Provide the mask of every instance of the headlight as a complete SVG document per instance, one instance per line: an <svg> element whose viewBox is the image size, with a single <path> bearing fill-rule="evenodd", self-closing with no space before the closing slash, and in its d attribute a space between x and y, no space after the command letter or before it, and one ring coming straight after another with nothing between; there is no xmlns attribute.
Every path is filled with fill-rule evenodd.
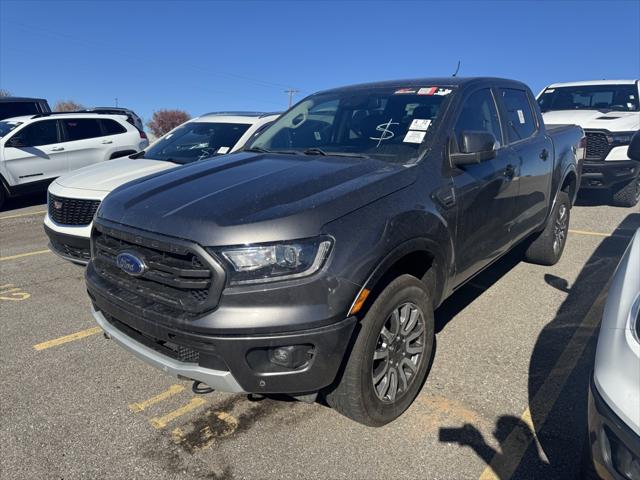
<svg viewBox="0 0 640 480"><path fill-rule="evenodd" d="M230 284L235 285L250 284L306 277L318 271L323 265L329 254L333 242L327 237L319 238L269 244L260 244L248 246L210 249L215 253L224 258L229 266L230 274Z"/></svg>
<svg viewBox="0 0 640 480"><path fill-rule="evenodd" d="M607 140L610 145L629 145L632 138L636 131L632 131L630 132L624 132L614 133L607 135Z"/></svg>

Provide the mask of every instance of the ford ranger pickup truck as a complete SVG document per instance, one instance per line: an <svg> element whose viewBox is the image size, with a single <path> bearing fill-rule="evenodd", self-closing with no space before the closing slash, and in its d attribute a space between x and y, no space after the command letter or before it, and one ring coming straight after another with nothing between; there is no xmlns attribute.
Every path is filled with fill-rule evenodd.
<svg viewBox="0 0 640 480"><path fill-rule="evenodd" d="M196 394L213 390L258 394L286 394L309 402L319 397L350 419L371 426L382 426L402 414L418 394L426 378L434 352L434 311L448 296L519 243L526 242L526 260L550 266L560 259L567 236L570 212L579 181L577 161L584 153L583 130L576 126L546 127L532 92L521 82L492 78L427 78L343 87L311 95L292 107L240 152L139 179L115 189L98 208L91 236L91 257L85 275L94 317L107 336L146 362L183 379L193 380Z"/></svg>
<svg viewBox="0 0 640 480"><path fill-rule="evenodd" d="M567 123L580 125L585 131L587 140L585 160L582 170L581 190L608 190L614 205L633 208L640 200L640 161L630 159L626 153L633 134L640 129L640 80L599 80L592 81L553 84L547 87L539 94L538 99L544 119L549 124Z"/></svg>

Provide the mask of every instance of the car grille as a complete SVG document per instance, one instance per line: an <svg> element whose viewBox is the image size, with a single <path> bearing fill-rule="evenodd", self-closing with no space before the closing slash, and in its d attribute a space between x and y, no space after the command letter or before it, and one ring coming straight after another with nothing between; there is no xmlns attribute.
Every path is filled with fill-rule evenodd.
<svg viewBox="0 0 640 480"><path fill-rule="evenodd" d="M606 134L598 132L586 132L587 145L586 152L586 160L604 160L610 151L610 146Z"/></svg>
<svg viewBox="0 0 640 480"><path fill-rule="evenodd" d="M104 279L117 288L117 296L132 306L142 308L151 308L166 314L199 313L214 307L218 296L211 293L216 287L215 277L217 272L209 264L194 251L186 247L104 228L97 224L92 235L93 263L97 273ZM120 269L117 264L117 255L124 251L131 252L143 259L148 269L140 276L133 276Z"/></svg>
<svg viewBox="0 0 640 480"><path fill-rule="evenodd" d="M51 245L57 252L64 256L75 259L82 262L88 262L90 259L90 251L88 248L84 248L76 247L60 241L54 239L50 239Z"/></svg>
<svg viewBox="0 0 640 480"><path fill-rule="evenodd" d="M48 203L49 216L56 223L62 225L89 225L92 221L95 214L101 202L98 200L90 200L59 197L55 195L49 194Z"/></svg>

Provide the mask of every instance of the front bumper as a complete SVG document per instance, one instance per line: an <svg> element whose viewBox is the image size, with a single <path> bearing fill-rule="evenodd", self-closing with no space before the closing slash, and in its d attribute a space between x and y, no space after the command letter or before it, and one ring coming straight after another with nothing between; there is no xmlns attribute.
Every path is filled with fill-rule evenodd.
<svg viewBox="0 0 640 480"><path fill-rule="evenodd" d="M624 423L606 403L598 391L593 378L590 384L588 410L589 437L589 449L595 470L602 479L609 480L638 480L627 475L620 471L620 459L621 451L624 450L640 465L640 437L629 426Z"/></svg>
<svg viewBox="0 0 640 480"><path fill-rule="evenodd" d="M122 346L146 362L172 375L200 381L215 389L232 392L303 394L316 392L334 381L348 346L356 321L356 317L350 317L336 323L320 327L275 334L223 335L190 331L184 321L168 326L132 311L88 282L88 293L92 300L94 317L103 330ZM292 345L303 345L311 347L313 352L309 361L297 368L291 369L270 363L268 355L269 349ZM266 308L262 314L267 318L270 314ZM215 311L206 315L216 315Z"/></svg>
<svg viewBox="0 0 640 480"><path fill-rule="evenodd" d="M90 238L64 234L56 231L51 228L45 222L44 230L50 240L48 246L51 251L64 259L77 264L86 265L90 259Z"/></svg>
<svg viewBox="0 0 640 480"><path fill-rule="evenodd" d="M581 189L590 189L607 188L628 182L640 175L640 162L632 160L624 160L620 161L585 161L582 166Z"/></svg>

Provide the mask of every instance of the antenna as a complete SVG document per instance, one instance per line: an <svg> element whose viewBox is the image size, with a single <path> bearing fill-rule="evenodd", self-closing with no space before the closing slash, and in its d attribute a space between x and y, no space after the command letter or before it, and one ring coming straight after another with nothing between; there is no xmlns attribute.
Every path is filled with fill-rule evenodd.
<svg viewBox="0 0 640 480"><path fill-rule="evenodd" d="M458 60L457 67L454 73L453 73L452 77L456 77L459 71L461 65L461 61L459 60Z"/></svg>

